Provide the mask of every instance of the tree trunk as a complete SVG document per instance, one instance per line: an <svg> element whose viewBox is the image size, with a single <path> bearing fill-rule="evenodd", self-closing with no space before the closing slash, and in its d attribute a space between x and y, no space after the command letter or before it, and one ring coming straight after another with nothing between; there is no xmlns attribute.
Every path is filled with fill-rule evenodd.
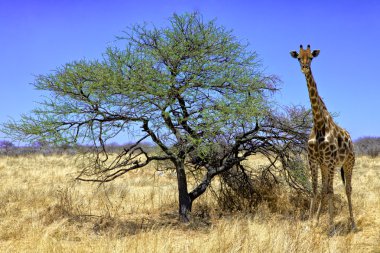
<svg viewBox="0 0 380 253"><path fill-rule="evenodd" d="M192 200L188 192L187 185L187 180L183 161L180 161L182 162L176 164L176 170L178 187L179 205L179 217L182 222L189 222L190 220L190 216L192 205Z"/></svg>

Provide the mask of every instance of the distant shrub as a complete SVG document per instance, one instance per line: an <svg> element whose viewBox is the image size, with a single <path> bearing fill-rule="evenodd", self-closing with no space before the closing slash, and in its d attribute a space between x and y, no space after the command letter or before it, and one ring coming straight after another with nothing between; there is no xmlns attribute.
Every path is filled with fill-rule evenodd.
<svg viewBox="0 0 380 253"><path fill-rule="evenodd" d="M5 140L1 140L0 143L0 154L5 154L7 155L12 152L15 147L15 146L12 142Z"/></svg>
<svg viewBox="0 0 380 253"><path fill-rule="evenodd" d="M356 140L354 144L355 148L355 151L357 155L366 155L374 158L380 155L380 137L362 137L357 140Z"/></svg>
<svg viewBox="0 0 380 253"><path fill-rule="evenodd" d="M38 141L30 144L31 145L20 146L16 145L9 141L5 140L0 140L0 155L13 156L22 156L34 154L51 155L60 155L64 154L71 155L86 153L90 152L94 148L86 145L77 145L73 146L68 144L58 145L52 145L48 143ZM105 147L109 153L119 153L124 149L129 147L133 144L129 143L123 144L114 143L106 144ZM143 143L145 142L139 144L140 147L142 147L149 152L155 152L156 146L150 143Z"/></svg>

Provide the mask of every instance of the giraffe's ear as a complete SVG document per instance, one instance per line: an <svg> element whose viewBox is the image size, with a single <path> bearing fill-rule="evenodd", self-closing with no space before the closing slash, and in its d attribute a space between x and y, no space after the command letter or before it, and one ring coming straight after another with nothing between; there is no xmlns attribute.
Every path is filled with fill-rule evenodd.
<svg viewBox="0 0 380 253"><path fill-rule="evenodd" d="M313 50L312 52L312 56L315 57L317 57L319 55L320 51L321 50Z"/></svg>
<svg viewBox="0 0 380 253"><path fill-rule="evenodd" d="M290 54L293 58L297 58L298 57L298 53L295 51L291 51Z"/></svg>

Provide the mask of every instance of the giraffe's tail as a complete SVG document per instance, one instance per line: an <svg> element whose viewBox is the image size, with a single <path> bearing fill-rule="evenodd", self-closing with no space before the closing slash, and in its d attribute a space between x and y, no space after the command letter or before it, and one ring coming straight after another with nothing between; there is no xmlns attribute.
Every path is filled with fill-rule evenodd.
<svg viewBox="0 0 380 253"><path fill-rule="evenodd" d="M344 170L342 166L340 172L341 172L341 176L344 186L345 184L345 179Z"/></svg>

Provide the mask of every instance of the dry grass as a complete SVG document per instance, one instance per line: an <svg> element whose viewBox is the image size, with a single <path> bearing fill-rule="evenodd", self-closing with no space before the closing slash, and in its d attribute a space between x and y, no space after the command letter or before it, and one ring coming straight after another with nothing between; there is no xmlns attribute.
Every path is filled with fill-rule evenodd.
<svg viewBox="0 0 380 253"><path fill-rule="evenodd" d="M322 216L321 224L314 228L309 222L298 218L297 214L291 215L274 211L263 203L255 214L221 214L216 209L216 204L207 194L195 203L193 221L189 224L179 224L177 220L176 186L174 176L169 174L161 175L155 174L153 168L130 174L111 183L101 186L94 184L73 181L77 169L72 158L68 156L45 156L16 157L0 157L0 252L380 252L380 159L359 158L356 164L353 182L353 197L354 211L359 229L357 233L350 233L346 227L348 223L348 213L345 200L335 219L338 233L330 239L326 234L327 228L326 215ZM344 187L337 177L335 183L336 193L344 200ZM283 206L291 208L290 202L284 196L280 196Z"/></svg>

